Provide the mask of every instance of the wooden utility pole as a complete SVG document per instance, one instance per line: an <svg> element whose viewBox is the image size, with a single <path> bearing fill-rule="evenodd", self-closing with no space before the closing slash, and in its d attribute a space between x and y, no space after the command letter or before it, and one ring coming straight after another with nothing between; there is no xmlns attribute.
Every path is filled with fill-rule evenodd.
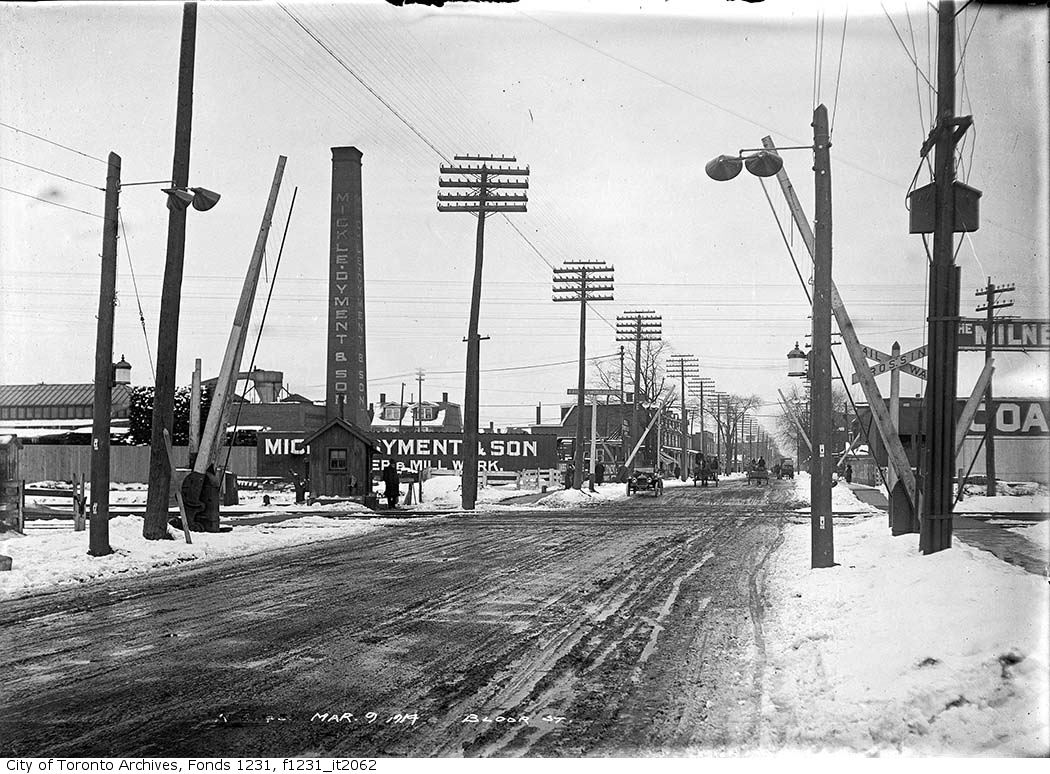
<svg viewBox="0 0 1050 774"><path fill-rule="evenodd" d="M667 374L669 378L680 378L681 410L681 448L680 477L682 481L686 481L688 477L689 460L688 456L689 444L689 434L686 422L686 378L693 379L699 377L699 360L690 354L671 355L667 362Z"/></svg>
<svg viewBox="0 0 1050 774"><path fill-rule="evenodd" d="M992 378L989 378L985 392L985 435L984 439L985 461L986 496L996 496L996 476L994 442L997 414L993 398ZM1013 300L996 302L996 294L1015 291L1014 284L997 286L993 285L989 276L986 287L975 292L976 296L985 298L984 304L977 306L976 311L986 311L986 335L985 350L986 364L993 362L994 326L994 310L1013 306ZM960 480L959 487L964 484Z"/></svg>
<svg viewBox="0 0 1050 774"><path fill-rule="evenodd" d="M272 218L281 183L287 157L279 156L277 165L256 241L242 288L201 440L199 452L193 466L193 473L203 474L215 460L225 440L226 426L242 358L255 295Z"/></svg>
<svg viewBox="0 0 1050 774"><path fill-rule="evenodd" d="M831 321L832 313L831 293L832 283L832 205L830 151L827 108L819 104L814 112L815 244L813 279L812 343L810 375L811 389L811 431L814 457L811 466L811 567L826 568L834 565L831 495L833 458L832 441Z"/></svg>
<svg viewBox="0 0 1050 774"><path fill-rule="evenodd" d="M694 380L692 394L699 399L700 435L701 433L700 452L705 458L707 453L705 431L704 410L706 405L705 400L705 387L714 387L714 381L707 377L700 377Z"/></svg>
<svg viewBox="0 0 1050 774"><path fill-rule="evenodd" d="M480 357L480 339L478 331L480 308L484 246L484 223L487 216L494 213L526 212L527 193L504 193L509 189L528 189L528 179L508 180L504 178L528 178L529 169L507 165L516 163L516 157L454 156L454 164L440 166L440 174L445 177L439 179L438 187L460 189L457 193L439 193L437 207L440 212L469 212L478 218L470 314L468 326L465 383L462 491L462 507L466 510L474 509L477 494Z"/></svg>
<svg viewBox="0 0 1050 774"><path fill-rule="evenodd" d="M417 405L415 421L417 429L421 429L422 425L422 384L425 379L425 370L417 367L416 374L418 389Z"/></svg>
<svg viewBox="0 0 1050 774"><path fill-rule="evenodd" d="M628 311L623 315L618 315L616 325L617 341L630 342L635 343L635 355L633 391L633 409L631 427L631 438L637 442L640 425L639 410L641 397L641 354L642 342L660 341L662 327L662 317L651 310L639 310L637 311ZM660 458L657 450L657 463ZM634 454L630 458L633 464Z"/></svg>
<svg viewBox="0 0 1050 774"><path fill-rule="evenodd" d="M111 152L108 157L101 261L99 305L96 340L91 459L91 509L89 533L89 555L102 556L112 553L109 541L109 509L110 439L113 375L113 352L114 307L116 300L116 276L121 156Z"/></svg>
<svg viewBox="0 0 1050 774"><path fill-rule="evenodd" d="M167 519L172 471L167 456L163 431L173 432L174 416L174 398L181 292L185 248L186 208L169 207L166 256L158 328L158 341L151 435L151 444L147 503L143 526L143 538L154 540L168 538ZM196 2L184 3L178 84L178 90L172 175L172 188L186 190L189 181L196 22Z"/></svg>
<svg viewBox="0 0 1050 774"><path fill-rule="evenodd" d="M584 418L584 407L586 403L585 378L586 352L586 311L588 301L612 301L614 267L608 265L603 261L566 261L562 267L553 269L553 302L580 302L579 348L576 431L574 451L574 472L573 488L578 489L582 487L583 474L585 429Z"/></svg>
<svg viewBox="0 0 1050 774"><path fill-rule="evenodd" d="M196 358L191 383L191 392L188 445L189 463L192 466L199 451L199 447L201 428L200 424L202 377L201 369L202 363L201 358Z"/></svg>
<svg viewBox="0 0 1050 774"><path fill-rule="evenodd" d="M951 547L954 500L953 481L955 470L955 405L957 386L957 342L959 307L959 269L954 262L955 210L954 206L956 142L966 127L959 131L955 113L955 3L950 0L940 0L938 7L938 62L936 123L934 129L934 220L933 253L929 272L928 367L924 430L925 437L923 494L921 512L920 547L925 555Z"/></svg>

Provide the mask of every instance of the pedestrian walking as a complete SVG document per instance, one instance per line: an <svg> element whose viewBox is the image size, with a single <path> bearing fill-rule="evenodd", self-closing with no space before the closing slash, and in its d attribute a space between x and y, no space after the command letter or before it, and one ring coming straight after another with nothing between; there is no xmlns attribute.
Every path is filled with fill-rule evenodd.
<svg viewBox="0 0 1050 774"><path fill-rule="evenodd" d="M853 473L853 469L851 464L847 464L845 470L845 479L848 485L852 482Z"/></svg>
<svg viewBox="0 0 1050 774"><path fill-rule="evenodd" d="M386 497L389 509L396 509L399 498L399 485L400 483L395 460L390 460L384 470L382 478L385 486L384 496Z"/></svg>
<svg viewBox="0 0 1050 774"><path fill-rule="evenodd" d="M570 462L566 464L564 480L564 489L570 489L573 487L575 472L574 464Z"/></svg>
<svg viewBox="0 0 1050 774"><path fill-rule="evenodd" d="M604 464L600 461L597 461L595 467L595 482L597 486L601 486L604 482L605 468Z"/></svg>

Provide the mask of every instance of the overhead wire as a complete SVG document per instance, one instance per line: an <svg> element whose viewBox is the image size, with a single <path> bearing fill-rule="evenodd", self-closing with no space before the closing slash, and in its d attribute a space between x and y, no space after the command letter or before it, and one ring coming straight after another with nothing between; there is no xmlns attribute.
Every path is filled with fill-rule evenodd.
<svg viewBox="0 0 1050 774"><path fill-rule="evenodd" d="M838 99L844 53L844 48L849 11L849 7L847 2L844 18L840 47L839 59L837 71L832 115L829 130L829 139L833 135L837 110Z"/></svg>
<svg viewBox="0 0 1050 774"><path fill-rule="evenodd" d="M104 220L104 215L91 212L43 198L10 188L4 186L0 186L0 190L2 190L58 207L84 214Z"/></svg>
<svg viewBox="0 0 1050 774"><path fill-rule="evenodd" d="M123 237L123 241L127 258L141 326L145 343L146 350L151 371L151 375L155 382L156 376L155 367L151 351L144 313L143 310L132 259L129 246L129 241L123 219L122 212L118 207L118 220Z"/></svg>
<svg viewBox="0 0 1050 774"><path fill-rule="evenodd" d="M14 126L0 120L0 125L14 131L63 149L96 161L100 162L104 164L109 164L106 160L52 140L40 135Z"/></svg>
<svg viewBox="0 0 1050 774"><path fill-rule="evenodd" d="M29 169L47 174L55 177L100 191L104 191L105 187L100 187L87 182L72 178L50 170L25 163L12 158L0 155L0 160L6 161Z"/></svg>

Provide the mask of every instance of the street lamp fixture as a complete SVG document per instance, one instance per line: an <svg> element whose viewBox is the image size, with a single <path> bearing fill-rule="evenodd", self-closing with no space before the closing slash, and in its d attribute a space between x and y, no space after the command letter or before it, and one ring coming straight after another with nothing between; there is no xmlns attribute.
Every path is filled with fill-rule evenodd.
<svg viewBox="0 0 1050 774"><path fill-rule="evenodd" d="M714 180L721 182L727 181L736 177L745 166L751 174L760 177L768 177L775 176L783 167L783 161L780 155L775 152L761 147L761 149L741 149L737 155L720 155L708 162L705 166L705 170L708 176ZM787 146L777 150L790 150L803 149L812 150L814 146Z"/></svg>
<svg viewBox="0 0 1050 774"><path fill-rule="evenodd" d="M161 189L167 196L167 209L174 211L185 211L191 204L197 211L206 211L215 206L222 195L210 190L198 187L193 187L185 189L175 188Z"/></svg>
<svg viewBox="0 0 1050 774"><path fill-rule="evenodd" d="M807 375L808 358L807 354L800 349L797 341L794 348L787 354L789 365L788 377L803 377Z"/></svg>

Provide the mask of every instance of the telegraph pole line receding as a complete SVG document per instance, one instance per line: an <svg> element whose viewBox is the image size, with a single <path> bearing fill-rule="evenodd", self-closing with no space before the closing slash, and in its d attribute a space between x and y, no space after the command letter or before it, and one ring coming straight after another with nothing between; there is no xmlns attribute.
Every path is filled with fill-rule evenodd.
<svg viewBox="0 0 1050 774"><path fill-rule="evenodd" d="M686 389L686 380L699 377L699 362L697 358L689 354L677 354L669 357L667 363L667 374L669 378L678 378L680 382L681 410L681 434L680 445L681 449L680 470L681 481L686 481L688 477L689 458L688 454L689 446L689 433L687 424Z"/></svg>
<svg viewBox="0 0 1050 774"><path fill-rule="evenodd" d="M700 377L694 381L691 390L693 395L699 398L700 431L701 435L701 444L700 453L706 458L707 453L705 433L704 412L706 404L705 401L705 388L714 388L714 381L708 377Z"/></svg>
<svg viewBox="0 0 1050 774"><path fill-rule="evenodd" d="M513 157L455 156L453 164L440 166L439 188L452 188L454 192L446 193L439 190L437 208L440 212L467 212L477 217L476 248L470 314L468 328L465 383L462 497L462 507L468 511L474 508L477 496L480 341L478 330L483 262L484 224L486 216L495 213L526 212L529 168L513 166L517 160ZM516 190L521 193L506 193Z"/></svg>
<svg viewBox="0 0 1050 774"><path fill-rule="evenodd" d="M633 406L631 428L631 444L624 444L625 451L631 445L636 445L640 438L639 405L641 394L641 348L642 342L660 341L662 329L662 317L651 310L626 311L623 315L618 315L616 325L617 341L635 342L635 354L633 392ZM633 470L633 457L631 467Z"/></svg>
<svg viewBox="0 0 1050 774"><path fill-rule="evenodd" d="M986 496L996 496L994 437L997 419L997 412L993 402L993 393L992 378L989 377L984 398L985 410L985 460ZM1014 284L996 286L992 284L991 277L989 277L986 287L975 292L976 297L984 296L984 304L977 306L976 311L986 311L986 341L985 348L986 364L993 359L994 329L994 310L1013 306L1013 300L997 302L995 298L997 294L1015 291ZM963 481L959 481L959 487L963 487Z"/></svg>
<svg viewBox="0 0 1050 774"><path fill-rule="evenodd" d="M613 267L602 261L566 261L561 268L553 268L553 302L580 302L580 312L578 386L573 488L581 490L583 477L584 449L584 407L586 403L585 374L586 352L586 310L588 301L613 301ZM592 401L591 411L596 412L596 401ZM593 478L590 486L593 491Z"/></svg>

